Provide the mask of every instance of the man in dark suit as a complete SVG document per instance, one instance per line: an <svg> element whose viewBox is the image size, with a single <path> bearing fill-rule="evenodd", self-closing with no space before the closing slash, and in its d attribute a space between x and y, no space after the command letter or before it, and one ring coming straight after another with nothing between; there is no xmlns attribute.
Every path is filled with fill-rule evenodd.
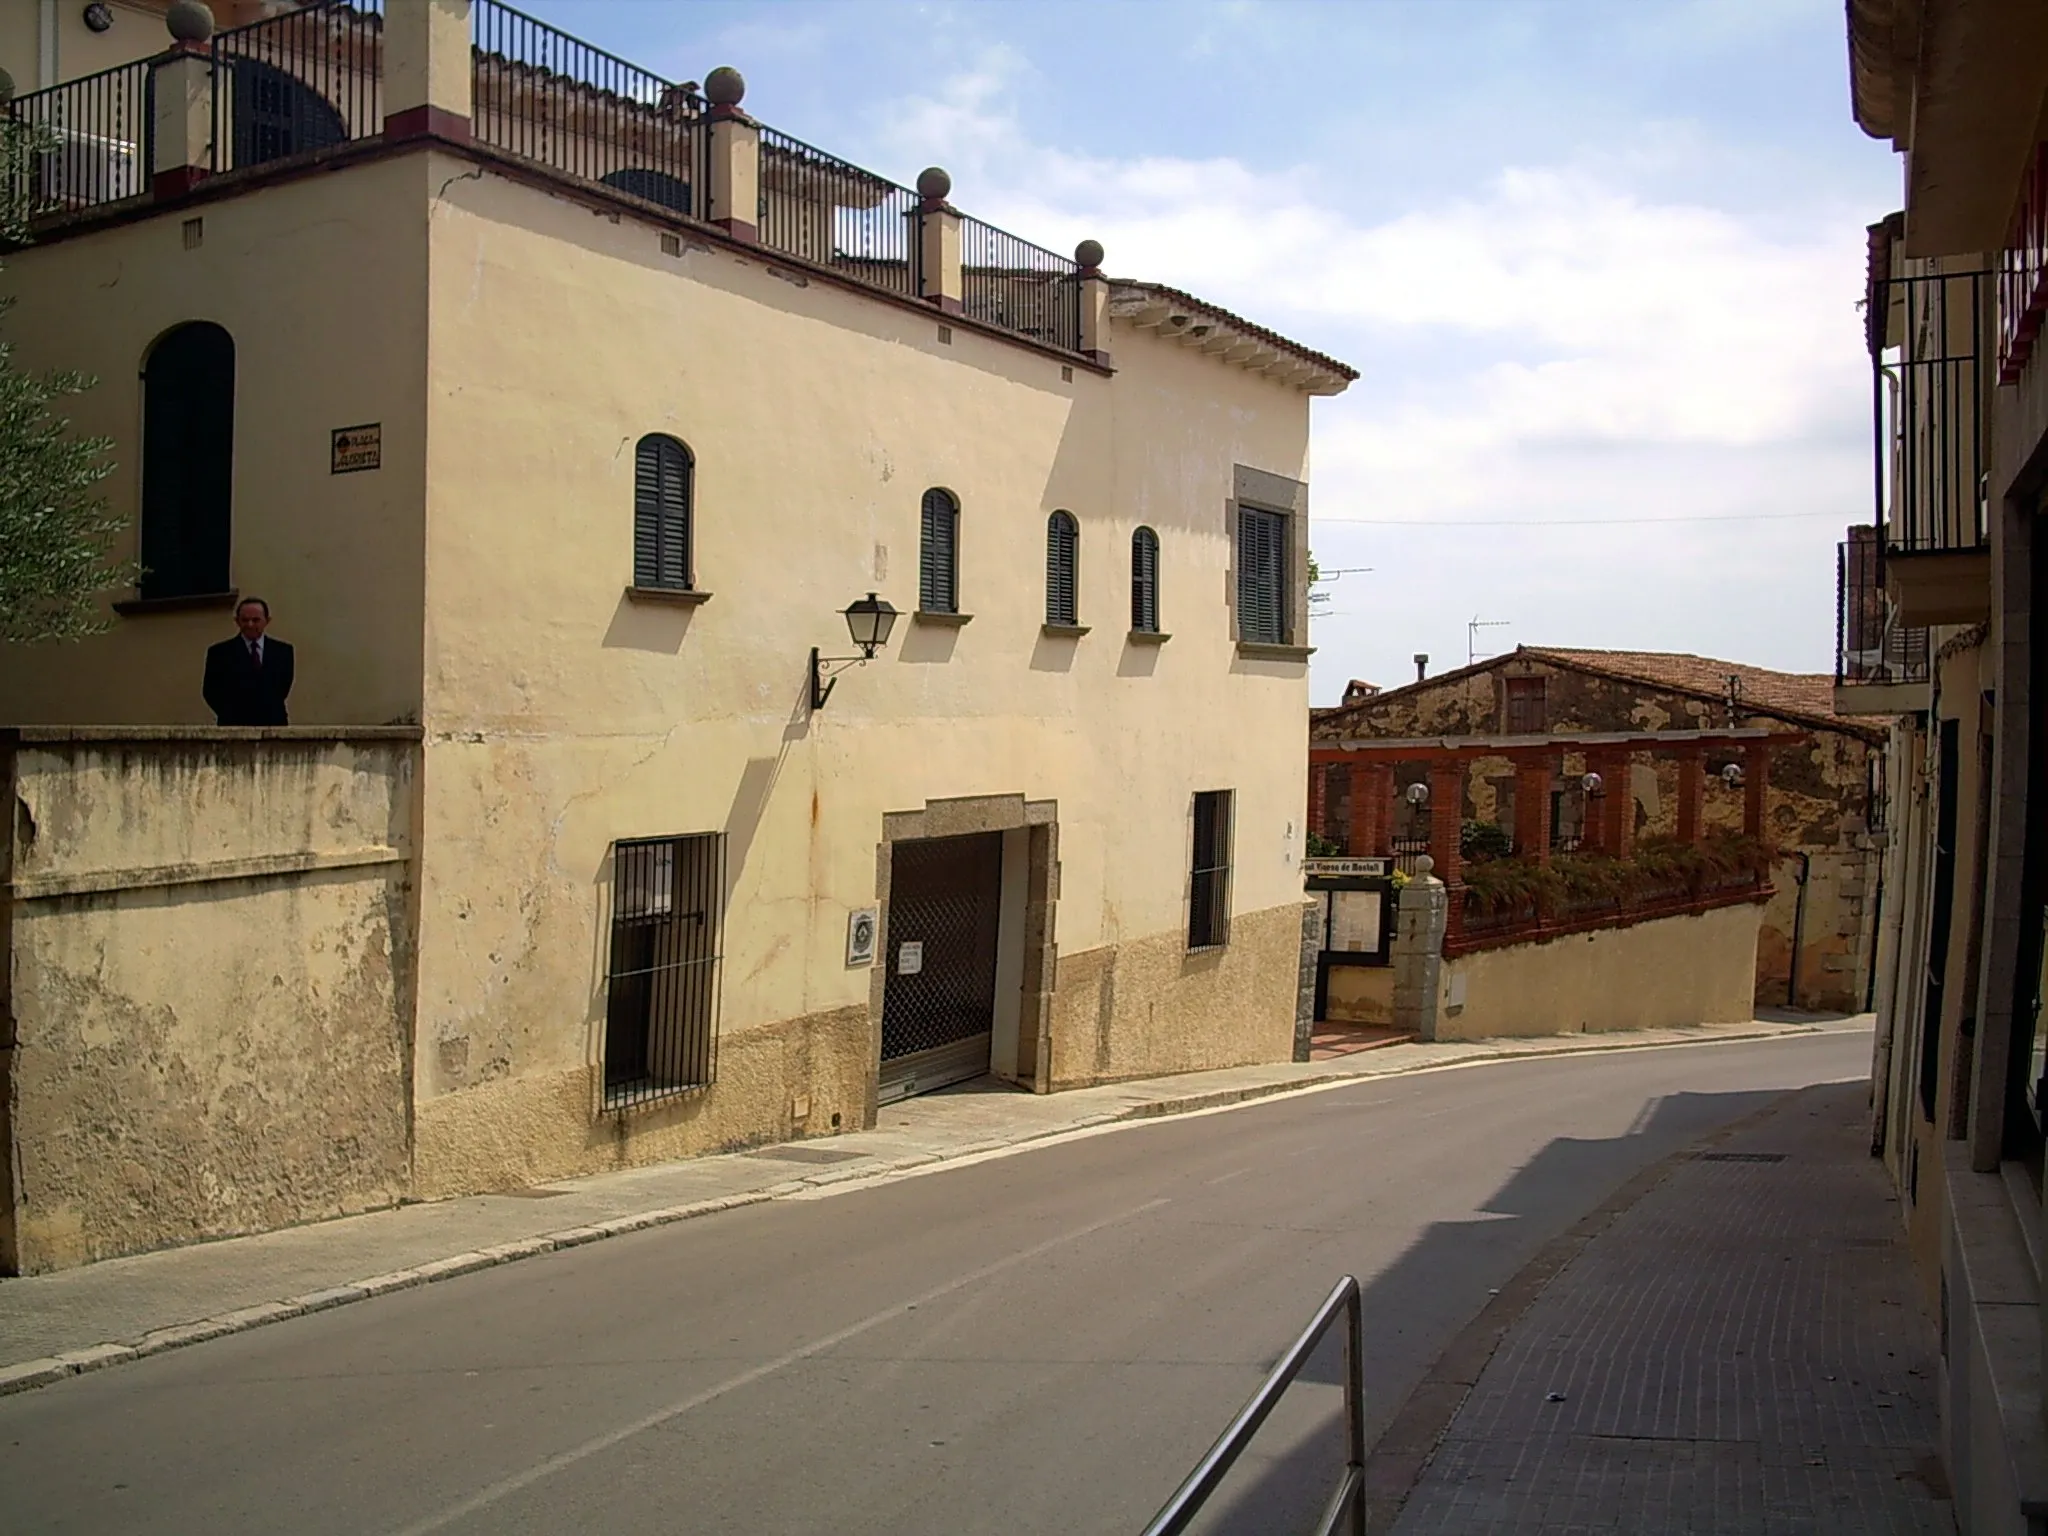
<svg viewBox="0 0 2048 1536"><path fill-rule="evenodd" d="M267 603L259 597L244 598L236 608L237 637L211 646L206 653L202 693L220 726L282 726L288 724L286 702L294 677L293 646L265 635L271 617Z"/></svg>

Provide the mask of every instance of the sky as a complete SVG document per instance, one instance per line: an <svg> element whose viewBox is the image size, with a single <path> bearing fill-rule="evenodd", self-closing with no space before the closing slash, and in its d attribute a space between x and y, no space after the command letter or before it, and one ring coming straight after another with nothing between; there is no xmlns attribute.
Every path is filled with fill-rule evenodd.
<svg viewBox="0 0 2048 1536"><path fill-rule="evenodd" d="M1688 651L1796 672L1832 669L1835 545L1848 523L1870 521L1869 375L1860 332L1864 228L1899 203L1898 164L1851 121L1841 0L629 0L526 0L541 18L673 79L698 80L720 63L743 71L748 110L763 121L907 184L928 164L947 167L961 209L1063 252L1086 236L1103 242L1110 274L1181 287L1359 368L1355 385L1312 406L1312 550L1329 579L1311 637L1313 702L1332 703L1353 676L1389 686L1412 679L1417 651L1438 671L1521 644Z"/></svg>

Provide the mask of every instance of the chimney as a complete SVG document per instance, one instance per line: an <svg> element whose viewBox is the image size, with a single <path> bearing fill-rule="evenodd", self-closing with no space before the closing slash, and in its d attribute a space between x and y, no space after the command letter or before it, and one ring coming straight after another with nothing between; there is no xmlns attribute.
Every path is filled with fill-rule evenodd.
<svg viewBox="0 0 2048 1536"><path fill-rule="evenodd" d="M1413 659L1416 666L1416 678L1418 682L1426 680L1428 663L1430 658L1428 653L1415 653Z"/></svg>

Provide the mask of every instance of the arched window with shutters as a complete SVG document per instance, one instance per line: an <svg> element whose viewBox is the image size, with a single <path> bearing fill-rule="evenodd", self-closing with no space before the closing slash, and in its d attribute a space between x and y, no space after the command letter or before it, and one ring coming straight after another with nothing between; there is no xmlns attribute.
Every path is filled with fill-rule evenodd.
<svg viewBox="0 0 2048 1536"><path fill-rule="evenodd" d="M1131 628L1134 633L1150 634L1159 632L1159 543L1156 533L1148 527L1140 527L1133 533L1131 551Z"/></svg>
<svg viewBox="0 0 2048 1536"><path fill-rule="evenodd" d="M928 613L958 613L959 609L958 576L958 544L959 504L950 492L935 487L924 494L921 512L919 610Z"/></svg>
<svg viewBox="0 0 2048 1536"><path fill-rule="evenodd" d="M142 375L143 418L139 596L147 600L223 594L229 590L234 442L235 348L229 332L212 322L189 322L164 333L146 355Z"/></svg>
<svg viewBox="0 0 2048 1536"><path fill-rule="evenodd" d="M693 587L692 533L693 455L681 441L664 434L649 434L640 439L636 449L634 515L634 584L637 588L688 591Z"/></svg>
<svg viewBox="0 0 2048 1536"><path fill-rule="evenodd" d="M1046 583L1046 624L1059 627L1078 627L1077 567L1078 563L1078 526L1072 515L1064 510L1052 512L1047 526Z"/></svg>

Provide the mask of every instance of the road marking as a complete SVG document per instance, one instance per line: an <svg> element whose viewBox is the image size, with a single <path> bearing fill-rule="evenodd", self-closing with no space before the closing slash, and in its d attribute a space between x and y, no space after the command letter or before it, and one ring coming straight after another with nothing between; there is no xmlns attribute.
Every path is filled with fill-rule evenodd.
<svg viewBox="0 0 2048 1536"><path fill-rule="evenodd" d="M1054 1249L1171 1203L1163 1196L1038 1243L880 1311L820 1339L750 1369L492 1484L435 1515L399 1529L394 1536L427 1536L594 1455L842 1343L931 1302L978 1283Z"/></svg>
<svg viewBox="0 0 2048 1536"><path fill-rule="evenodd" d="M1219 1184L1251 1172L1251 1168L1247 1167L1204 1181L1210 1185Z"/></svg>

